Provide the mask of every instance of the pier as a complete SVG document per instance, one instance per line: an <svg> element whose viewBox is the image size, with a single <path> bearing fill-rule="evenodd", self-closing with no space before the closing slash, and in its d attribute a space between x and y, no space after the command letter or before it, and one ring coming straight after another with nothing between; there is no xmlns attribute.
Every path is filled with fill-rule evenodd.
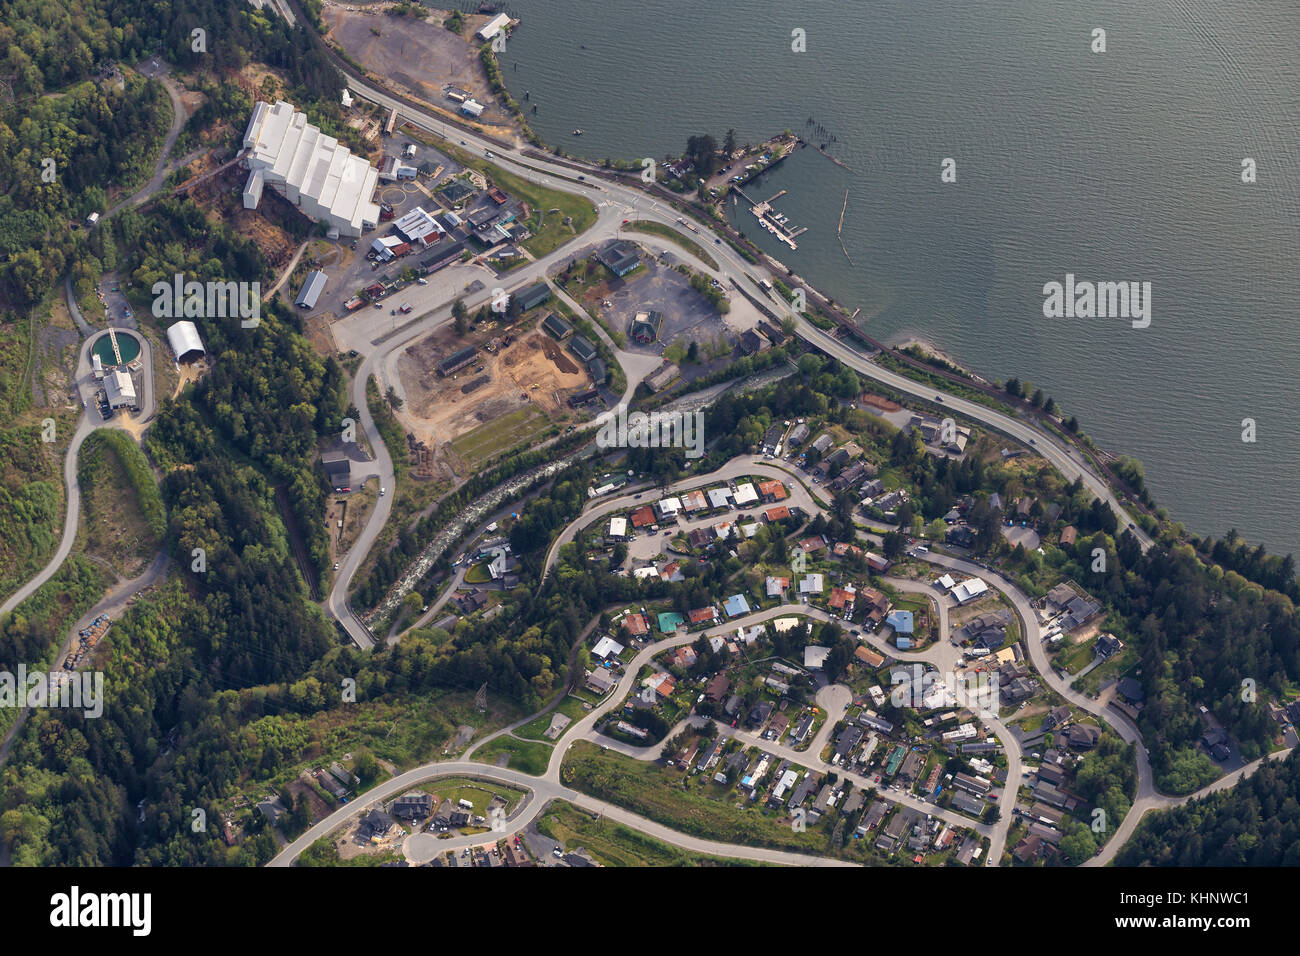
<svg viewBox="0 0 1300 956"><path fill-rule="evenodd" d="M793 250L797 249L795 238L807 230L807 227L792 228L786 215L774 211L772 203L786 194L787 190L783 189L768 199L758 203L746 194L738 184L731 187L733 193L738 194L750 203L752 212L758 220L760 225Z"/></svg>

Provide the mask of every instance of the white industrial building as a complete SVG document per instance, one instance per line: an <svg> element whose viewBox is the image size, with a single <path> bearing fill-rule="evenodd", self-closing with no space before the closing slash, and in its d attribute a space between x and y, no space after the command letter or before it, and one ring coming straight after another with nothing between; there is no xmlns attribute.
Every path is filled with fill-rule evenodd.
<svg viewBox="0 0 1300 956"><path fill-rule="evenodd" d="M378 169L307 121L307 116L284 100L272 106L259 100L248 125L243 141L250 175L244 190L244 208L256 208L263 184L269 184L312 219L325 222L342 235L355 237L378 224L380 208L372 199L378 182Z"/></svg>
<svg viewBox="0 0 1300 956"><path fill-rule="evenodd" d="M505 28L510 22L510 18L508 14L504 13L499 13L491 19L478 31L477 36L484 41L489 41Z"/></svg>
<svg viewBox="0 0 1300 956"><path fill-rule="evenodd" d="M484 109L484 105L473 99L469 99L462 104L460 108L463 114L476 118L480 117Z"/></svg>
<svg viewBox="0 0 1300 956"><path fill-rule="evenodd" d="M110 408L115 409L123 407L134 408L137 404L137 396L132 378L125 370L116 369L106 375L104 379L105 390Z"/></svg>
<svg viewBox="0 0 1300 956"><path fill-rule="evenodd" d="M414 245L428 246L439 240L445 232L436 219L422 207L417 207L396 220L393 224L396 230L408 242Z"/></svg>
<svg viewBox="0 0 1300 956"><path fill-rule="evenodd" d="M175 323L166 330L168 341L176 357L177 362L181 363L201 357L206 353L194 323L185 319Z"/></svg>

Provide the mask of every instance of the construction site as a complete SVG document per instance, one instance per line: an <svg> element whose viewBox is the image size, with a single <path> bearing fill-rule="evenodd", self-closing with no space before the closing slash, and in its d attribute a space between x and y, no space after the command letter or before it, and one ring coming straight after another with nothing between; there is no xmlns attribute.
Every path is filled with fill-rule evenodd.
<svg viewBox="0 0 1300 956"><path fill-rule="evenodd" d="M414 463L430 468L444 454L449 454L456 472L471 468L506 448L465 436L490 423L500 424L501 441L522 440L555 424L575 417L566 400L568 396L591 385L589 375L560 345L541 332L524 332L518 337L506 333L485 341L472 362L454 374L439 376L436 371L437 364L466 344L450 329L437 330L406 349L396 365L406 402L396 415L408 434Z"/></svg>

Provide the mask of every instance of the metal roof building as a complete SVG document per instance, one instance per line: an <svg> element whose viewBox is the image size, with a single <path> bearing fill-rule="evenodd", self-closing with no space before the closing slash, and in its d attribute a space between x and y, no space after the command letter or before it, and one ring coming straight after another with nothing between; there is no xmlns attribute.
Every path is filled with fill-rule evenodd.
<svg viewBox="0 0 1300 956"><path fill-rule="evenodd" d="M245 207L254 209L260 192L254 177L261 170L265 183L273 186L311 218L324 221L344 235L355 237L378 224L380 208L372 199L378 180L378 169L306 120L307 116L285 101L279 101L273 106L260 100L255 106L243 139L243 147L248 152L246 163L253 174L245 191Z"/></svg>
<svg viewBox="0 0 1300 956"><path fill-rule="evenodd" d="M318 298L325 288L327 277L323 271L315 270L308 275L295 302L296 306L309 309L315 308Z"/></svg>
<svg viewBox="0 0 1300 956"><path fill-rule="evenodd" d="M175 323L166 330L168 341L175 355L178 362L184 362L200 357L206 353L194 323L185 319Z"/></svg>
<svg viewBox="0 0 1300 956"><path fill-rule="evenodd" d="M104 383L109 406L114 409L121 407L135 407L137 400L136 392L130 374L120 369L116 369L105 376Z"/></svg>

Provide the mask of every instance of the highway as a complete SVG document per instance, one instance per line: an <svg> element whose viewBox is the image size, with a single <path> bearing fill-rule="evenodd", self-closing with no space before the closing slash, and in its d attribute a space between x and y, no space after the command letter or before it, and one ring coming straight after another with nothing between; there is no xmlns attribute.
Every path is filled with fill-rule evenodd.
<svg viewBox="0 0 1300 956"><path fill-rule="evenodd" d="M573 245L601 243L619 236L623 218L650 220L667 226L693 242L712 233L708 225L695 220L699 232L684 229L677 211L629 184L595 180L598 171L592 166L590 181L561 164L524 156L518 147L505 147L405 104L343 68L348 85L355 95L397 112L413 125L477 152L493 151L493 162L544 186L585 196L597 210L597 221L589 230L545 256L510 273L508 292L548 277L557 266L571 258ZM728 243L715 243L710 251L720 263L716 271L681 247L673 253L699 271L744 288L779 314L795 319L798 335L864 376L899 391L943 406L1019 441L1045 458L1069 480L1077 479L1106 502L1146 549L1153 540L1133 522L1103 478L1096 474L1074 449L1067 450L1043 430L977 403L945 393L874 364L859 352L810 323L788 303L765 294L754 278L776 278L766 267L746 263ZM383 485L393 488L393 468L364 401L364 380L378 369L381 388L397 381L391 365L403 347L450 320L450 302L445 302L397 334L381 341L378 351L367 354L354 382L353 395L366 433L375 449ZM329 608L360 647L369 648L375 644L369 632L351 611L346 598L355 574L382 529L391 508L391 499L381 499L355 545L343 561L328 599ZM485 288L479 295L465 299L471 311L491 299L491 291ZM638 367L628 369L628 394L645 373ZM627 354L617 350L626 368Z"/></svg>

